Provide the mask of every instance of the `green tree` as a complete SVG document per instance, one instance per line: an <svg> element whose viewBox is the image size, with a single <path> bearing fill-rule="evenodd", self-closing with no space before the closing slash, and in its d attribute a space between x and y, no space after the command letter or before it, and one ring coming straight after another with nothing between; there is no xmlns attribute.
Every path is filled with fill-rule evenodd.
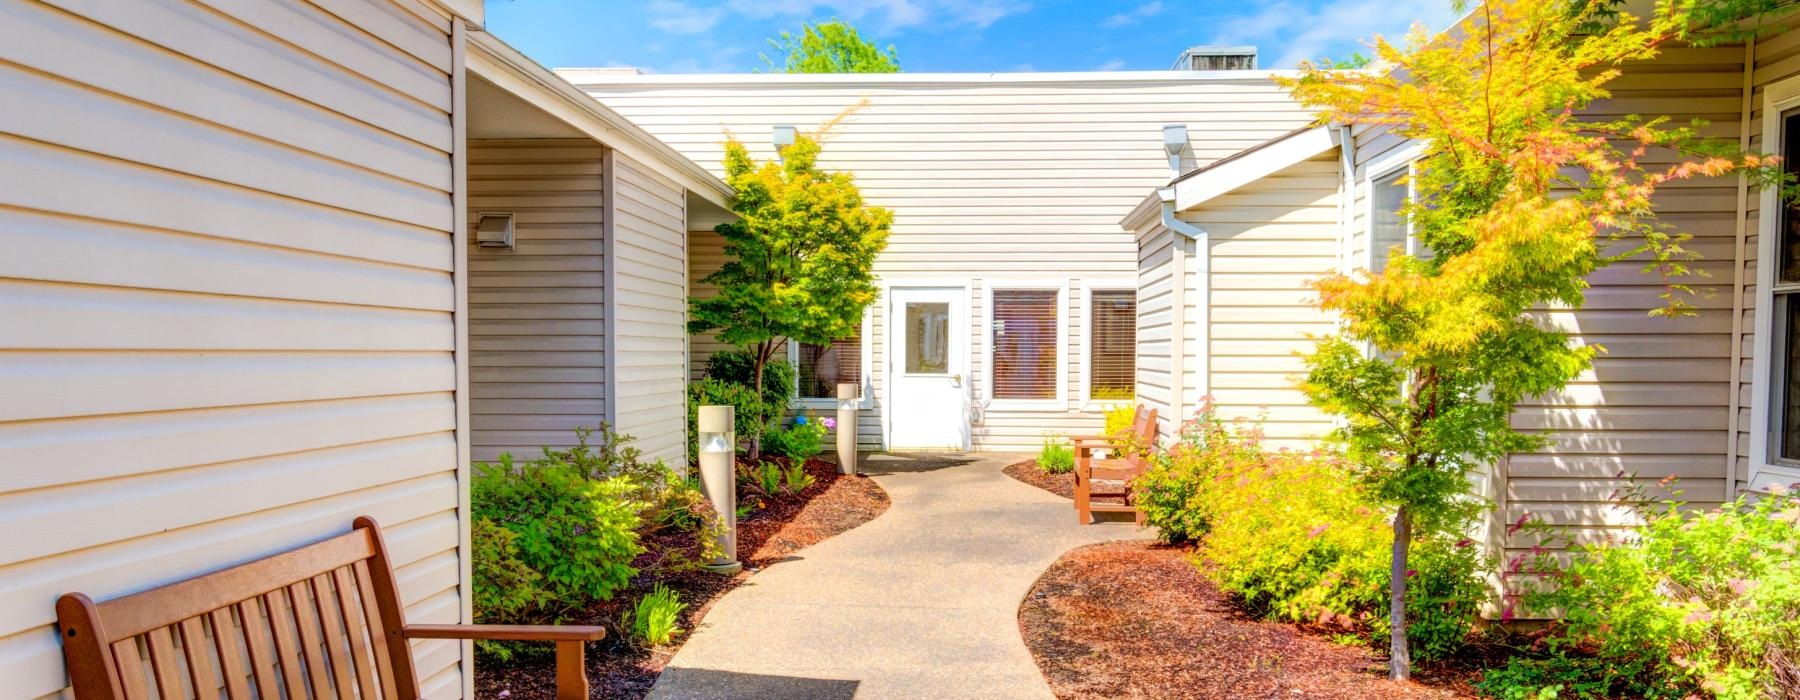
<svg viewBox="0 0 1800 700"><path fill-rule="evenodd" d="M1686 314L1687 237L1657 221L1651 197L1670 181L1739 171L1769 175L1769 160L1738 152L1737 144L1701 139L1694 125L1673 126L1665 119L1595 119L1578 116L1581 109L1602 98L1625 62L1652 59L1666 43L1695 39L1705 17L1691 0L1658 4L1647 18L1623 14L1610 3L1579 0L1496 0L1478 5L1457 33L1432 34L1416 29L1403 50L1378 39L1375 54L1394 69L1380 74L1332 72L1312 65L1284 83L1302 103L1321 109L1322 120L1391 130L1426 146L1410 178L1416 197L1400 211L1430 256L1412 257L1396 251L1383 273L1332 276L1316 284L1321 306L1340 315L1342 331L1317 343L1302 388L1314 405L1346 419L1339 444L1370 492L1394 509L1390 601L1392 678L1410 676L1405 610L1409 551L1416 531L1465 529L1483 506L1471 493L1470 476L1505 454L1542 448L1545 438L1513 430L1509 416L1522 398L1557 390L1589 368L1596 351L1547 326L1534 311L1552 305L1580 308L1591 272L1638 255L1667 287L1657 315ZM1670 158L1642 158L1651 149L1672 154ZM1707 12L1732 13L1716 0Z"/></svg>
<svg viewBox="0 0 1800 700"><path fill-rule="evenodd" d="M690 332L716 331L720 341L743 347L754 359L755 386L762 387L766 365L789 340L820 345L852 335L859 327L864 310L878 296L871 269L877 255L885 248L892 220L890 210L866 205L850 173L822 171L816 164L822 147L816 135L802 135L780 151L780 162L755 162L741 142L732 137L726 141L724 163L728 181L736 192L730 206L740 220L715 227L724 239L728 263L703 280L719 288L715 297L691 299ZM760 458L761 439L752 437L750 458Z"/></svg>
<svg viewBox="0 0 1800 700"><path fill-rule="evenodd" d="M864 39L852 25L840 20L834 19L821 23L803 23L800 35L782 31L778 38L768 40L771 46L785 54L785 62L779 66L766 55L759 55L769 69L789 73L895 73L900 71L896 48L891 45L884 50Z"/></svg>

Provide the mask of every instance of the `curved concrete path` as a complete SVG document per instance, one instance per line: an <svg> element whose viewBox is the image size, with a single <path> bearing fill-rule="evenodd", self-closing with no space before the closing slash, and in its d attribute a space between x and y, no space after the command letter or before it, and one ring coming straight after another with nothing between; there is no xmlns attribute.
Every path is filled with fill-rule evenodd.
<svg viewBox="0 0 1800 700"><path fill-rule="evenodd" d="M1023 642L1017 620L1018 605L1040 574L1065 551L1087 543L1150 536L1126 519L1079 527L1069 501L1008 478L1000 470L1028 455L971 454L930 456L871 455L862 466L891 495L891 507L874 521L797 553L796 559L772 565L717 602L656 683L651 698L1048 698L1053 697Z"/></svg>

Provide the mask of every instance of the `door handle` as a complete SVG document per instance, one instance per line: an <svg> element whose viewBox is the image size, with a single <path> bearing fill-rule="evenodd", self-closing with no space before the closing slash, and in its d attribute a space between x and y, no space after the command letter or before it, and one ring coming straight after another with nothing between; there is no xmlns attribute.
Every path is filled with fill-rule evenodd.
<svg viewBox="0 0 1800 700"><path fill-rule="evenodd" d="M959 373L953 375L953 381L957 386L961 386L963 379L963 375Z"/></svg>

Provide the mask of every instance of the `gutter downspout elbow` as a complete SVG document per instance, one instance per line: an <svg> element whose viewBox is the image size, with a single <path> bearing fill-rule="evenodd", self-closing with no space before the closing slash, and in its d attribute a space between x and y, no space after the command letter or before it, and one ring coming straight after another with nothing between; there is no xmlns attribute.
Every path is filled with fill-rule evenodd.
<svg viewBox="0 0 1800 700"><path fill-rule="evenodd" d="M1176 215L1176 195L1173 187L1158 188L1157 192L1161 205L1161 224L1167 228L1194 240L1201 240L1207 236L1206 231L1188 222L1179 219Z"/></svg>

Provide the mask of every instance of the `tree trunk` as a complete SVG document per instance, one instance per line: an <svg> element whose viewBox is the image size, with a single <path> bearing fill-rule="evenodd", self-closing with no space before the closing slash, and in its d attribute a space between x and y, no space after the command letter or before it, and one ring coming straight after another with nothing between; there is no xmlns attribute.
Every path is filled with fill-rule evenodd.
<svg viewBox="0 0 1800 700"><path fill-rule="evenodd" d="M1411 667L1406 627L1405 604L1408 581L1408 558L1412 528L1410 511L1402 504L1396 513L1393 525L1394 538L1393 542L1390 593L1390 678L1394 680L1409 680Z"/></svg>
<svg viewBox="0 0 1800 700"><path fill-rule="evenodd" d="M766 423L762 413L768 409L763 404L764 395L763 388L763 382L764 372L767 360L767 352L759 348L754 358L755 366L753 386L758 408L755 416L744 417L739 419L748 418L757 422L758 428L751 436L748 458L749 462L753 464L759 462L761 455L760 451L762 436L762 428Z"/></svg>

